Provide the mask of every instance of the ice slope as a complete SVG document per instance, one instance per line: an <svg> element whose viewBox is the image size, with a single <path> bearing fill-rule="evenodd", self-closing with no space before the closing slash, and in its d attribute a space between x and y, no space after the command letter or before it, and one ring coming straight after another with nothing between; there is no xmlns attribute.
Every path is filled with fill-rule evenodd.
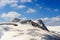
<svg viewBox="0 0 60 40"><path fill-rule="evenodd" d="M0 40L54 40L52 39L57 40L59 40L59 34L51 33L53 32L48 32L44 30L40 29L42 28L35 27L37 28L34 27L30 24L24 24L18 23L17 22L18 26L10 25L0 25ZM55 35L56 35L56 36L55 37Z"/></svg>

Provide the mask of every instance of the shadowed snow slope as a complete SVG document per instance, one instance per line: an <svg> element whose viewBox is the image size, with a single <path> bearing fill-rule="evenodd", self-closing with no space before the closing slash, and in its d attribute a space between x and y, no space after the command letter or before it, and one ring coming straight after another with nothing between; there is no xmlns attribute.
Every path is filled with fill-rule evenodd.
<svg viewBox="0 0 60 40"><path fill-rule="evenodd" d="M54 33L46 31L47 30L42 30L41 28L35 27L30 24L22 24L18 23L17 22L18 26L10 25L0 25L0 40L54 40L52 39L57 40L59 40L60 38L59 39L59 34Z"/></svg>

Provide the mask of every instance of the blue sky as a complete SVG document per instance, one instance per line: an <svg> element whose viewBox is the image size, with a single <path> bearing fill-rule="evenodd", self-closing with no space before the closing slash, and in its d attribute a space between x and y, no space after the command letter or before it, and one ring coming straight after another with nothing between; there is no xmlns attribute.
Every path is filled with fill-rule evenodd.
<svg viewBox="0 0 60 40"><path fill-rule="evenodd" d="M46 25L55 25L53 24L58 25L60 25L60 0L0 0L0 21L8 21L8 18L10 20L16 17L23 19L42 19L44 21ZM56 22L57 22L57 23L56 24Z"/></svg>

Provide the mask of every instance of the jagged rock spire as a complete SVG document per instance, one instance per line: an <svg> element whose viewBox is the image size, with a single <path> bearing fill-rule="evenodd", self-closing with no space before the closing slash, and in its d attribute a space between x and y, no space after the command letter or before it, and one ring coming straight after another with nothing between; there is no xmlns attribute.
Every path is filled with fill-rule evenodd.
<svg viewBox="0 0 60 40"><path fill-rule="evenodd" d="M43 29L49 31L41 19L40 19L38 20L37 20L39 25L41 25Z"/></svg>

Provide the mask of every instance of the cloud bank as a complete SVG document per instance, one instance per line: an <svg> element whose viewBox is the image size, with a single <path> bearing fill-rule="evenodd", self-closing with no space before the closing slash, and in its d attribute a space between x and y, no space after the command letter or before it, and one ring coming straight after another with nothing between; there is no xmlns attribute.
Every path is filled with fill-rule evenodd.
<svg viewBox="0 0 60 40"><path fill-rule="evenodd" d="M1 18L7 21L9 20L10 21L15 18L18 18L22 15L16 12L12 11L7 13L3 13L0 15L0 19Z"/></svg>
<svg viewBox="0 0 60 40"><path fill-rule="evenodd" d="M51 18L41 18L44 22L46 25L51 26L60 26L60 17L53 17Z"/></svg>

